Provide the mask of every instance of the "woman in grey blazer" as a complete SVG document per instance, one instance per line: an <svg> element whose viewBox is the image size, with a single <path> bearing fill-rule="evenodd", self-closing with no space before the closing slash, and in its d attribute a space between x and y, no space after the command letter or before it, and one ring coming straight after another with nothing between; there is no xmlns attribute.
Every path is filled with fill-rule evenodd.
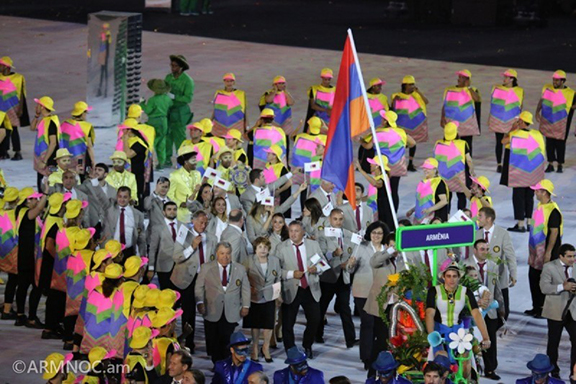
<svg viewBox="0 0 576 384"><path fill-rule="evenodd" d="M212 201L211 208L211 214L209 217L209 222L205 231L212 234L217 237L219 242L221 235L228 225L228 218L226 212L226 200L222 197L217 197Z"/></svg>
<svg viewBox="0 0 576 384"><path fill-rule="evenodd" d="M360 358L366 366L370 362L374 337L373 331L374 321L374 317L366 312L364 308L372 286L373 280L373 271L370 262L375 254L384 252L385 247L383 246L384 236L388 231L382 222L376 222L368 226L367 231L364 237L365 241L360 244L356 251L348 261L347 267L349 272L354 274L352 289L355 305L359 312L361 321L360 330Z"/></svg>
<svg viewBox="0 0 576 384"><path fill-rule="evenodd" d="M279 206L267 206L263 205L259 202L254 202L249 213L248 214L246 222L246 228L248 239L252 243L259 237L264 237L268 235L273 216L273 214L280 213L284 213L291 208L292 205L296 200L301 192L307 188L307 184L305 182L299 186L298 190L294 193L283 203Z"/></svg>
<svg viewBox="0 0 576 384"><path fill-rule="evenodd" d="M205 183L201 185L199 190L197 194L196 200L190 201L187 202L187 207L191 213L191 215L200 210L202 210L208 214L211 209L212 198L213 199L212 187L209 183Z"/></svg>
<svg viewBox="0 0 576 384"><path fill-rule="evenodd" d="M253 343L253 349L251 359L258 362L258 349L259 345L260 331L263 330L264 343L260 350L265 358L266 362L272 362L269 349L272 332L274 328L275 308L275 302L273 284L280 284L281 278L281 271L279 259L273 256L269 256L271 245L269 240L264 237L258 237L254 242L255 253L248 261L246 266L251 288L251 305L249 314L243 319L243 328L251 328Z"/></svg>
<svg viewBox="0 0 576 384"><path fill-rule="evenodd" d="M322 207L316 198L311 198L306 200L304 204L304 208L302 212L303 217L302 222L304 229L308 238L315 240L317 240L321 231L323 231L326 224L327 218L323 215Z"/></svg>
<svg viewBox="0 0 576 384"><path fill-rule="evenodd" d="M289 237L288 227L284 217L282 213L277 213L272 216L271 230L268 233L268 238L271 243L271 249L270 254L275 256L276 247L282 242L288 239Z"/></svg>

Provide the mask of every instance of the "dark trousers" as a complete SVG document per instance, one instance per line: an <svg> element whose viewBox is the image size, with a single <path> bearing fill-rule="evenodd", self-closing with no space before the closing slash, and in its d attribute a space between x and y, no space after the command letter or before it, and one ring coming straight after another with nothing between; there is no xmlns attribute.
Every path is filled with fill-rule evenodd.
<svg viewBox="0 0 576 384"><path fill-rule="evenodd" d="M21 315L25 314L25 308L26 298L28 294L28 288L32 286L29 299L29 318L32 319L37 316L37 310L41 296L41 290L34 283L34 271L21 271L18 275L18 285L16 295L17 313Z"/></svg>
<svg viewBox="0 0 576 384"><path fill-rule="evenodd" d="M285 350L287 350L295 345L294 327L300 306L303 308L306 319L306 328L303 337L303 348L311 348L321 319L321 312L320 303L316 301L312 295L310 288L304 289L299 286L297 294L292 303L288 304L282 303L282 333Z"/></svg>
<svg viewBox="0 0 576 384"><path fill-rule="evenodd" d="M182 323L188 323L192 327L192 331L186 340L186 346L192 350L196 349L195 348L194 338L195 332L196 308L196 302L194 293L194 289L196 281L196 276L190 285L186 289L178 291L181 293L180 304L183 311L182 318Z"/></svg>
<svg viewBox="0 0 576 384"><path fill-rule="evenodd" d="M388 349L388 342L389 332L388 328L380 316L372 316L374 320L373 327L373 340L371 357L370 366L368 373L368 377L374 376L375 372L374 368L372 368L372 363L376 361L379 353ZM386 310L387 317L389 314L392 306L388 306Z"/></svg>
<svg viewBox="0 0 576 384"><path fill-rule="evenodd" d="M457 192L457 193L450 192L449 194L449 198L448 205L449 206L448 210L448 214L450 215L452 198L455 194L457 197L457 209L462 210L466 208L467 202L468 201L465 194L461 192Z"/></svg>
<svg viewBox="0 0 576 384"><path fill-rule="evenodd" d="M63 341L68 342L73 342L74 338L74 332L75 326L78 316L79 315L74 315L72 316L65 316L63 320L64 326L64 334Z"/></svg>
<svg viewBox="0 0 576 384"><path fill-rule="evenodd" d="M157 272L157 275L159 283L161 289L170 289L177 290L177 289L173 284L170 279L172 272Z"/></svg>
<svg viewBox="0 0 576 384"><path fill-rule="evenodd" d="M417 146L416 145L413 147L409 148L409 158L411 161L415 155Z"/></svg>
<svg viewBox="0 0 576 384"><path fill-rule="evenodd" d="M513 200L514 216L515 220L523 220L527 218L531 218L533 210L534 204L534 191L529 187L514 187L513 190Z"/></svg>
<svg viewBox="0 0 576 384"><path fill-rule="evenodd" d="M330 302L331 302L334 296L336 296L335 307L336 312L340 315L341 321L347 347L351 347L354 345L355 337L355 332L350 305L350 284L345 284L343 280L343 273L341 273L336 283L329 283L321 282L321 292L320 307L321 311L320 315L320 319L324 319ZM317 337L322 338L324 334L324 321L321 321L317 329Z"/></svg>
<svg viewBox="0 0 576 384"><path fill-rule="evenodd" d="M507 320L509 316L510 310L510 309L509 289L510 288L505 288L501 290L505 306L505 320Z"/></svg>
<svg viewBox="0 0 576 384"><path fill-rule="evenodd" d="M502 158L503 148L502 139L504 138L504 134L496 132L495 134L496 140L495 152L497 164L502 164Z"/></svg>
<svg viewBox="0 0 576 384"><path fill-rule="evenodd" d="M66 301L66 294L67 293L52 289L49 289L46 302L46 307L45 328L49 330L55 331L61 328L60 325L64 318L65 309Z"/></svg>
<svg viewBox="0 0 576 384"><path fill-rule="evenodd" d="M209 348L211 359L213 363L225 359L230 356L230 349L227 347L230 342L230 338L238 323L229 323L226 319L224 312L219 321L215 322L204 320L205 333L207 349Z"/></svg>
<svg viewBox="0 0 576 384"><path fill-rule="evenodd" d="M18 127L14 126L12 131L7 130L6 143L7 141L7 148L9 151L10 147L9 141L10 143L10 140L12 144L12 148L14 152L20 152L21 150L20 137L18 129Z"/></svg>
<svg viewBox="0 0 576 384"><path fill-rule="evenodd" d="M366 363L370 361L371 357L373 340L374 339L373 332L374 316L367 313L364 309L367 298L354 298L355 306L359 312L360 318L360 333L359 337L360 341L359 349L361 362L362 361Z"/></svg>
<svg viewBox="0 0 576 384"><path fill-rule="evenodd" d="M393 203L394 205L395 211L398 212L399 204L399 197L398 192L400 180L400 176L393 176L395 177L390 177L390 185Z"/></svg>
<svg viewBox="0 0 576 384"><path fill-rule="evenodd" d="M306 189L300 193L300 201L301 211L305 210L304 209L304 204L307 198L307 191Z"/></svg>
<svg viewBox="0 0 576 384"><path fill-rule="evenodd" d="M540 281L542 270L538 270L530 266L529 269L529 283L532 301L533 305L533 309L537 311L538 314L541 314L545 298L545 296L542 292L540 288Z"/></svg>
<svg viewBox="0 0 576 384"><path fill-rule="evenodd" d="M490 319L487 314L484 319L491 344L490 348L483 352L483 356L485 367L485 372L489 373L493 372L497 369L498 365L497 354L497 331L499 327L499 319Z"/></svg>
<svg viewBox="0 0 576 384"><path fill-rule="evenodd" d="M43 174L37 172L37 191L43 191L42 186L42 180L44 176Z"/></svg>
<svg viewBox="0 0 576 384"><path fill-rule="evenodd" d="M470 154L472 157L473 149L473 144L472 146L473 140L473 136L466 136L464 137L460 137L460 139L465 141L468 145L469 146Z"/></svg>
<svg viewBox="0 0 576 384"><path fill-rule="evenodd" d="M563 321L557 321L548 319L548 340L546 353L549 357L551 362L555 367L552 373L559 373L560 369L557 363L558 359L558 351L563 329L566 328L570 338L571 346L571 350L570 354L571 360L570 368L568 370L571 374L576 361L576 323L569 311Z"/></svg>
<svg viewBox="0 0 576 384"><path fill-rule="evenodd" d="M559 164L564 164L565 160L566 144L566 139L562 140L549 138L546 138L546 147L547 159L550 164L555 161Z"/></svg>
<svg viewBox="0 0 576 384"><path fill-rule="evenodd" d="M6 284L4 298L4 303L7 304L12 304L14 301L14 299L16 292L18 284L18 275L9 273L8 276L8 280Z"/></svg>

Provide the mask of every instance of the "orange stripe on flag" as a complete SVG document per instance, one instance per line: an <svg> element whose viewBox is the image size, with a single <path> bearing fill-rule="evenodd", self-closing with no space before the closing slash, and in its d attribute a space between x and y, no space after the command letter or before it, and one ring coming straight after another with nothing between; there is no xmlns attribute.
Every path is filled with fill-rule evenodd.
<svg viewBox="0 0 576 384"><path fill-rule="evenodd" d="M348 199L348 201L351 207L356 207L355 193L355 173L354 164L351 164L349 168L348 175L348 181L346 186L345 191L344 191Z"/></svg>
<svg viewBox="0 0 576 384"><path fill-rule="evenodd" d="M365 131L370 128L369 120L364 100L362 97L358 97L350 102L350 114L351 134L351 138L359 135Z"/></svg>

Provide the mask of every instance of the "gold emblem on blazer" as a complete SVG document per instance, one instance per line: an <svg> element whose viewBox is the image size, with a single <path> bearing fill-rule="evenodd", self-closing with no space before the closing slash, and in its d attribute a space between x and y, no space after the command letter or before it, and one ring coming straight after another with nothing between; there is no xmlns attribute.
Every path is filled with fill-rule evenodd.
<svg viewBox="0 0 576 384"><path fill-rule="evenodd" d="M351 254L352 254L353 250L352 247L348 247L348 253Z"/></svg>
<svg viewBox="0 0 576 384"><path fill-rule="evenodd" d="M323 226L319 226L318 229L319 231L323 231L324 229L324 227Z"/></svg>
<svg viewBox="0 0 576 384"><path fill-rule="evenodd" d="M496 278L493 278L492 283L495 287L496 284Z"/></svg>
<svg viewBox="0 0 576 384"><path fill-rule="evenodd" d="M277 276L278 275L276 270L272 270L272 272L273 276Z"/></svg>
<svg viewBox="0 0 576 384"><path fill-rule="evenodd" d="M211 261L215 260L215 256L213 255L211 255L210 258Z"/></svg>
<svg viewBox="0 0 576 384"><path fill-rule="evenodd" d="M236 284L238 287L241 286L241 281L242 280L238 279L236 280Z"/></svg>
<svg viewBox="0 0 576 384"><path fill-rule="evenodd" d="M496 253L500 252L501 248L500 247L496 245L496 246L493 247L493 251Z"/></svg>

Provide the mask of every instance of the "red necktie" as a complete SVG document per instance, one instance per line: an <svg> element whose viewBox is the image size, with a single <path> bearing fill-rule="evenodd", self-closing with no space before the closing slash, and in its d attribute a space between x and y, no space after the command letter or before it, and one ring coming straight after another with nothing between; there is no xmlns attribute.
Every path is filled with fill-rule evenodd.
<svg viewBox="0 0 576 384"><path fill-rule="evenodd" d="M570 267L567 265L564 266L565 271L565 275L566 279L569 279L569 275L568 270Z"/></svg>
<svg viewBox="0 0 576 384"><path fill-rule="evenodd" d="M468 259L469 258L469 254L470 250L469 247L465 247L465 259Z"/></svg>
<svg viewBox="0 0 576 384"><path fill-rule="evenodd" d="M360 231L361 229L361 223L360 212L361 206L359 205L356 209L356 218L357 230Z"/></svg>
<svg viewBox="0 0 576 384"><path fill-rule="evenodd" d="M200 265L204 264L205 262L204 252L203 247L202 241L201 241L198 246L199 248L199 253Z"/></svg>
<svg viewBox="0 0 576 384"><path fill-rule="evenodd" d="M227 272L227 267L223 267L222 280L222 286L225 287L226 287L228 283Z"/></svg>
<svg viewBox="0 0 576 384"><path fill-rule="evenodd" d="M125 227L125 212L124 214L125 208L121 208L120 221L120 227L119 231L120 235L120 243L124 245L126 244Z"/></svg>
<svg viewBox="0 0 576 384"><path fill-rule="evenodd" d="M328 193L327 198L328 202L331 202L331 195L329 194Z"/></svg>
<svg viewBox="0 0 576 384"><path fill-rule="evenodd" d="M485 239L486 243L489 243L489 233L490 233L489 231L485 231Z"/></svg>
<svg viewBox="0 0 576 384"><path fill-rule="evenodd" d="M423 251L425 252L425 261L426 267L427 267L430 272L431 270L430 262L428 252L427 250Z"/></svg>
<svg viewBox="0 0 576 384"><path fill-rule="evenodd" d="M296 248L296 253L297 257L298 267L300 271L304 272L304 266L302 256L299 247L304 243L297 244L299 245L293 244ZM308 285L307 280L305 274L300 280L301 287L304 289L308 288Z"/></svg>
<svg viewBox="0 0 576 384"><path fill-rule="evenodd" d="M171 222L173 223L170 223L172 234L172 238L175 243L176 238L177 234L176 236L175 223Z"/></svg>
<svg viewBox="0 0 576 384"><path fill-rule="evenodd" d="M391 257L393 258L390 258L390 260L394 268L394 273L396 273L397 269L395 261L395 257Z"/></svg>
<svg viewBox="0 0 576 384"><path fill-rule="evenodd" d="M479 268L479 272L482 285L483 283L484 285L484 269L485 263L478 263Z"/></svg>

